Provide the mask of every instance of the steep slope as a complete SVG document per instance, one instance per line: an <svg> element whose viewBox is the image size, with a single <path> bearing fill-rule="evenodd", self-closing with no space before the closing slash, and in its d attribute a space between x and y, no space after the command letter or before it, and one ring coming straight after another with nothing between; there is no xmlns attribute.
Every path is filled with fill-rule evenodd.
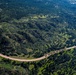
<svg viewBox="0 0 76 75"><path fill-rule="evenodd" d="M24 58L22 59L28 58L33 59L33 57L39 57L51 51L52 51L65 48L67 47L76 45L76 7L75 0L0 0L0 53L4 54L10 57L11 56L13 56L20 59ZM73 50L58 53L58 54L53 55L48 58L41 61L25 63L25 62L12 61L12 60L5 59L1 57L0 58L0 75L76 75L76 49L71 49Z"/></svg>
<svg viewBox="0 0 76 75"><path fill-rule="evenodd" d="M20 56L28 55L29 58L30 54L32 57L38 57L44 55L46 53L51 51L52 50L58 49L62 48L66 46L71 46L76 44L76 33L75 35L76 29L75 30L76 24L76 18L75 13L76 9L71 9L74 8L72 7L76 8L74 5L69 5L71 4L67 2L69 1L63 0L59 0L61 1L55 0L10 0L4 1L6 0L1 0L0 3L0 31L1 35L0 42L0 52L7 55L16 55L14 56L22 55ZM72 11L74 10L74 12Z"/></svg>

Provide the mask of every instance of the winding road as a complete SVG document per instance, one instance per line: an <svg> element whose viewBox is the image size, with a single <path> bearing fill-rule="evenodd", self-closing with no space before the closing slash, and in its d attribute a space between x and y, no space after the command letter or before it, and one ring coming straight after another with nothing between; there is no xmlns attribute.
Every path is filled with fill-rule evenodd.
<svg viewBox="0 0 76 75"><path fill-rule="evenodd" d="M56 50L46 54L43 56L38 58L30 59L21 59L15 58L1 54L0 53L0 57L11 60L22 62L30 62L39 61L49 57L50 56L55 54L58 53L65 51L69 51L68 50L76 48L76 46L71 46L73 47L63 48L65 49Z"/></svg>

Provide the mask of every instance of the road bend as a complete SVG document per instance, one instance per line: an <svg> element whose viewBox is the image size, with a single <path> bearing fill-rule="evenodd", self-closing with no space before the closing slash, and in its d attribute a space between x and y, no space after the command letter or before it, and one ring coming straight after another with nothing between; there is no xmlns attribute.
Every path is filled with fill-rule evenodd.
<svg viewBox="0 0 76 75"><path fill-rule="evenodd" d="M24 62L30 62L39 61L47 58L52 55L65 51L69 51L68 50L76 48L76 46L71 46L73 47L63 48L65 49L56 50L46 54L43 56L38 58L30 59L26 58L28 59L23 59L15 58L5 55L4 55L0 53L0 57L11 60L15 61Z"/></svg>

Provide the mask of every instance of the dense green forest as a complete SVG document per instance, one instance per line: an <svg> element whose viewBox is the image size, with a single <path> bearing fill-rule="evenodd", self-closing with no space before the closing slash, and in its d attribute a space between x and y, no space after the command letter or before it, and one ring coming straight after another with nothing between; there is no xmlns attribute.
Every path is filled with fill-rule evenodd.
<svg viewBox="0 0 76 75"><path fill-rule="evenodd" d="M10 56L24 57L27 58L36 58L41 56L49 52L63 48L72 46L76 45L76 6L75 1L67 0L0 0L0 53ZM0 75L39 75L76 75L76 57L76 53L75 49L69 51L56 54L42 61L36 62L32 62L28 63L12 61L4 59L5 58L0 58Z"/></svg>
<svg viewBox="0 0 76 75"><path fill-rule="evenodd" d="M30 63L20 62L12 61L2 58L0 58L0 75L76 75L76 50L69 50L71 51L64 52L57 54L54 55L50 57L49 58L42 61L36 62L28 62Z"/></svg>

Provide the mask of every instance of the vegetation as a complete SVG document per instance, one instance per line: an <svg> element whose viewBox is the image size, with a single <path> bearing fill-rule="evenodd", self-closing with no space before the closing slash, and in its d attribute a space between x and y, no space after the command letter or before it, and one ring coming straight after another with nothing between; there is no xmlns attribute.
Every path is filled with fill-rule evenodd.
<svg viewBox="0 0 76 75"><path fill-rule="evenodd" d="M70 46L72 46L76 45L76 5L74 4L70 4L69 0L0 0L0 53L5 54L9 56L15 56L23 58L23 57L28 58L34 58L39 57L53 50L55 50ZM76 51L74 50L70 50L72 51L60 53L50 57L49 58L42 61L30 63L26 63L22 62L23 63L8 60L1 58L0 59L0 75L38 75L76 75L76 59L75 54L76 56Z"/></svg>
<svg viewBox="0 0 76 75"><path fill-rule="evenodd" d="M19 75L17 74L22 75L26 75L24 74L31 75L75 75L76 73L76 65L75 67L76 63L76 50L69 50L71 51L64 52L57 54L54 55L50 57L49 58L42 61L36 62L32 62L28 63L22 62L11 61L3 58L0 58L0 72L2 75L6 74L11 75Z"/></svg>

